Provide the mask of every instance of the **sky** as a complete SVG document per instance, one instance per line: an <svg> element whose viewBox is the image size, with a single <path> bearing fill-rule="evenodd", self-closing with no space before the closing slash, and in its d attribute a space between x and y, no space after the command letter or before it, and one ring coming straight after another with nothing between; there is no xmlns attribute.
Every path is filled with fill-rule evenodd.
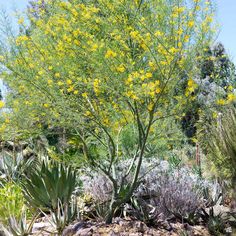
<svg viewBox="0 0 236 236"><path fill-rule="evenodd" d="M217 19L221 27L217 41L218 41L222 42L231 58L234 62L236 65L236 0L211 0L216 2L217 6ZM13 7L14 6L16 6L19 10L23 10L26 7L29 0L0 0L0 8L5 8L9 13Z"/></svg>
<svg viewBox="0 0 236 236"><path fill-rule="evenodd" d="M217 18L221 26L220 29L220 33L217 41L221 41L224 45L227 50L228 54L230 55L236 65L236 0L216 0L218 8L217 13Z"/></svg>

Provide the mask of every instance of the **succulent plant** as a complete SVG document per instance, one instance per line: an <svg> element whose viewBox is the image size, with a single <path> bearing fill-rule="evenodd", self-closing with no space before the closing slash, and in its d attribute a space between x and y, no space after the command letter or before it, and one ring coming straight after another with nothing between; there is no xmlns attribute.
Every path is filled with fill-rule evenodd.
<svg viewBox="0 0 236 236"><path fill-rule="evenodd" d="M25 179L22 183L25 198L30 205L35 208L39 208L43 210L56 210L58 207L58 199L62 205L67 204L70 202L72 194L75 189L77 184L76 177L76 172L71 167L67 167L62 164L55 162L43 162L42 167L30 173L29 177Z"/></svg>
<svg viewBox="0 0 236 236"><path fill-rule="evenodd" d="M6 235L13 236L26 236L31 235L33 227L33 225L38 216L37 214L29 221L31 222L27 222L27 216L26 212L23 212L20 219L19 220L17 219L13 216L9 218L8 227L5 227L4 230Z"/></svg>
<svg viewBox="0 0 236 236"><path fill-rule="evenodd" d="M50 217L49 217L44 213L43 213L48 219L48 220L53 227L56 228L58 234L61 235L61 234L67 225L78 218L79 214L78 206L77 205L76 198L73 198L71 202L64 204L59 200L58 199L58 203L57 210L53 211L50 211Z"/></svg>
<svg viewBox="0 0 236 236"><path fill-rule="evenodd" d="M22 178L29 168L33 168L35 164L35 160L34 157L26 158L24 157L22 153L17 153L16 155L12 155L14 154L4 152L0 157L0 177L2 180L3 181L17 181Z"/></svg>

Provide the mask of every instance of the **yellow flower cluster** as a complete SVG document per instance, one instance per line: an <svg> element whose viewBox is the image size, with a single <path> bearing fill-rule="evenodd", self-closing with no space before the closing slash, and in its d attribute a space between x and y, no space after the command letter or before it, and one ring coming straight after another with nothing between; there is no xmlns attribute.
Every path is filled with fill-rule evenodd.
<svg viewBox="0 0 236 236"><path fill-rule="evenodd" d="M186 97L187 97L193 93L196 89L198 86L193 79L189 79L187 83L187 87L185 93Z"/></svg>
<svg viewBox="0 0 236 236"><path fill-rule="evenodd" d="M96 117L97 122L111 127L114 122L120 127L132 119L132 113L127 105L131 106L135 103L142 112L142 116L146 118L147 114L154 109L155 99L159 99L158 106L165 107L170 103L171 96L167 95L176 88L181 72L191 71L194 66L192 61L197 50L197 46L208 43L208 31L213 18L210 12L210 6L208 11L200 4L201 0L194 0L193 8L181 1L174 6L162 0L144 2L145 8L151 10L139 11L137 1L98 0L96 4L91 1L65 1L61 0L51 1L47 0L50 15L40 9L40 18L31 16L30 21L33 25L30 35L20 34L16 39L16 44L20 48L9 65L10 70L14 70L11 75L7 74L6 81L13 90L19 93L18 104L12 104L13 110L19 114L25 114L24 109L36 119L41 119L47 123L52 123L64 116L63 123L70 119L75 123L82 120L83 115L87 118ZM189 96L198 87L191 78L188 82L185 95ZM178 99L179 103L186 98L183 93ZM18 23L24 26L24 19L20 18ZM234 100L233 95L229 95L227 100ZM204 29L204 40L200 36ZM43 105L38 104L43 100Z"/></svg>

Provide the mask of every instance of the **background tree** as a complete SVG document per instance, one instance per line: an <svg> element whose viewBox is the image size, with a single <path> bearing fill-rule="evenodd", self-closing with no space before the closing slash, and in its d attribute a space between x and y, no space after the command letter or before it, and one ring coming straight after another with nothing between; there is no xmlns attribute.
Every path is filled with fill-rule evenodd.
<svg viewBox="0 0 236 236"><path fill-rule="evenodd" d="M210 109L213 111L207 114L211 116L214 110L216 112L222 110L222 109L216 106L227 104L227 100L234 100L235 94L234 96L233 88L235 88L236 79L235 74L235 66L229 58L225 51L224 47L220 42L214 46L206 48L204 51L204 57L198 59L198 62L200 71L199 75L195 75L194 81L198 84L198 86L196 98L186 110L186 115L182 119L182 128L184 132L189 139L194 138L197 132L197 128L196 126L199 119L199 111L205 113ZM226 100L219 100L217 105L216 103L217 97L224 98ZM186 87L187 82L184 80L183 88Z"/></svg>

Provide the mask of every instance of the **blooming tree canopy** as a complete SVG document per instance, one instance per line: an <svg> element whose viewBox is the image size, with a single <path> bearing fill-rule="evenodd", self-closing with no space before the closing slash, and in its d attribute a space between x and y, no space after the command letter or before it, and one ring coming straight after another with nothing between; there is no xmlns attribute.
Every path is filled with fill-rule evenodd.
<svg viewBox="0 0 236 236"><path fill-rule="evenodd" d="M150 133L153 128L157 128L154 123L159 119L182 110L188 102L195 99L194 92L197 86L192 77L198 72L196 61L203 56L204 49L211 43L213 32L213 11L210 2L205 0L118 0L71 0L65 1L59 0L38 1L39 8L34 6L27 19L19 18L20 34L15 38L10 38L10 50L2 50L1 62L4 66L2 75L9 89L5 112L1 114L3 122L0 128L2 136L11 136L17 139L21 138L28 134L39 134L45 127L64 127L74 132L79 138L83 146L83 151L88 160L101 169L111 180L114 188L113 199L111 206L111 216L117 206L128 199L136 187L140 168ZM135 172L131 186L123 198L119 197L119 191L123 188L118 189L114 165L117 159L125 155L121 145L120 136L126 126L132 126L137 134L137 142L136 149L129 157L133 158L135 165ZM103 150L102 155L95 158L89 152L88 137L97 141L98 149ZM178 85L184 74L187 75L188 80L184 95L178 93ZM104 160L102 164L96 158Z"/></svg>

